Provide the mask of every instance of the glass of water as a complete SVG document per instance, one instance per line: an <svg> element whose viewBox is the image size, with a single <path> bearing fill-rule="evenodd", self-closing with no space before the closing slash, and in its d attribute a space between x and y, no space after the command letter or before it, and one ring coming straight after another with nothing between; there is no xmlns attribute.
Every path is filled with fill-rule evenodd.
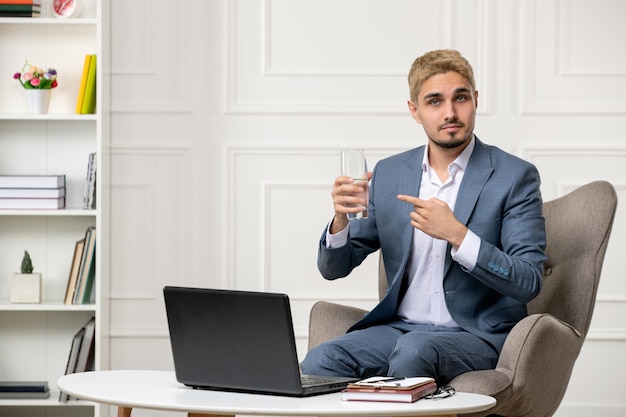
<svg viewBox="0 0 626 417"><path fill-rule="evenodd" d="M354 179L356 185L361 186L364 190L363 192L355 195L363 199L364 204L346 204L346 207L359 207L363 209L357 213L349 213L347 217L351 220L368 218L368 188L367 165L364 149L347 149L341 151L341 175L350 177Z"/></svg>

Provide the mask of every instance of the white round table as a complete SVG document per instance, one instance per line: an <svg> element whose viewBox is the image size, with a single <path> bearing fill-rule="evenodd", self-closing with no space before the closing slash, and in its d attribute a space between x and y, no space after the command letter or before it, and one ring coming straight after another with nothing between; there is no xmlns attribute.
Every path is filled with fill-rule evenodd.
<svg viewBox="0 0 626 417"><path fill-rule="evenodd" d="M496 400L492 397L478 394L458 393L445 399L433 400L422 399L412 403L342 401L338 393L301 398L192 389L177 382L173 372L163 371L131 370L111 370L69 374L60 378L57 383L61 390L80 399L118 406L118 417L129 417L133 408L139 408L186 412L191 416L202 415L224 416L247 415L286 416L317 416L322 417L345 416L362 417L373 416L455 416L460 413L467 413L485 410L495 406Z"/></svg>

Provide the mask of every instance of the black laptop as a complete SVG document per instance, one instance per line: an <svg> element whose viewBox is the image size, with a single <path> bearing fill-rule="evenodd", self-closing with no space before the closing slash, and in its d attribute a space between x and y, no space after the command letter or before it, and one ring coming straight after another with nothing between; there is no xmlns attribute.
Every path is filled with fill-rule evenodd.
<svg viewBox="0 0 626 417"><path fill-rule="evenodd" d="M164 293L176 378L181 383L194 388L293 396L307 396L340 391L356 379L301 375L297 356L289 298L284 294L166 286Z"/></svg>

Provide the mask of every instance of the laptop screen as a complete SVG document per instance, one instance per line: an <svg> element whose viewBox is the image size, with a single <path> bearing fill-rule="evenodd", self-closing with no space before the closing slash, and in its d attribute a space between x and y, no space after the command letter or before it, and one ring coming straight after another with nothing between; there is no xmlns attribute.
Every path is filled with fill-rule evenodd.
<svg viewBox="0 0 626 417"><path fill-rule="evenodd" d="M164 292L175 370L178 381L192 387L240 391L294 394L301 393L300 375L290 307L288 297L283 294L178 287L165 287Z"/></svg>

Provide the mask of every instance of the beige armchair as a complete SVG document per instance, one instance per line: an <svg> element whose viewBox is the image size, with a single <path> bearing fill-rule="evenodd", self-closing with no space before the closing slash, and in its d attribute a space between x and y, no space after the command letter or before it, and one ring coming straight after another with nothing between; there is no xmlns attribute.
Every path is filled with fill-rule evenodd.
<svg viewBox="0 0 626 417"><path fill-rule="evenodd" d="M583 186L560 198L544 203L547 237L547 260L545 264L543 288L539 296L528 304L529 316L518 323L509 334L498 362L496 369L461 374L450 382L456 390L490 395L497 399L497 405L488 411L465 415L474 417L493 415L513 417L533 417L552 416L557 409L565 393L575 361L588 331L595 303L599 279L617 205L617 194L610 182L596 181ZM311 309L309 331L309 349L346 331L351 325L362 317L365 311L356 308L320 301ZM384 294L387 282L381 260L379 271L379 294Z"/></svg>

